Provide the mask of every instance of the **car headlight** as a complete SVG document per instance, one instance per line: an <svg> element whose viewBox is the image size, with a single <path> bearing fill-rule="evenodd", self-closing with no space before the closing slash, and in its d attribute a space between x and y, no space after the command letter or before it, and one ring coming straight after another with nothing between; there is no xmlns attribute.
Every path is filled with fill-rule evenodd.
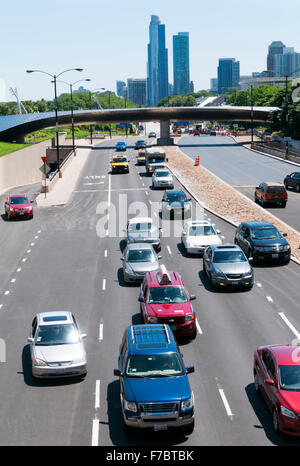
<svg viewBox="0 0 300 466"><path fill-rule="evenodd" d="M193 314L187 314L185 317L185 321L188 322L193 320Z"/></svg>
<svg viewBox="0 0 300 466"><path fill-rule="evenodd" d="M124 400L124 406L125 410L131 411L133 412L137 412L137 407L135 402L131 402L126 400Z"/></svg>
<svg viewBox="0 0 300 466"><path fill-rule="evenodd" d="M72 362L72 364L77 364L86 362L86 360L85 356L82 356L82 357L74 359Z"/></svg>
<svg viewBox="0 0 300 466"><path fill-rule="evenodd" d="M125 269L126 274L131 275L135 275L135 273L132 269L131 267L126 264Z"/></svg>
<svg viewBox="0 0 300 466"><path fill-rule="evenodd" d="M44 361L40 359L37 358L33 360L33 365L36 366L47 366L47 363Z"/></svg>
<svg viewBox="0 0 300 466"><path fill-rule="evenodd" d="M158 321L157 317L152 316L151 315L148 319L150 323L157 323Z"/></svg>
<svg viewBox="0 0 300 466"><path fill-rule="evenodd" d="M290 250L290 246L288 245L283 245L285 246L281 246L281 250L286 251Z"/></svg>
<svg viewBox="0 0 300 466"><path fill-rule="evenodd" d="M9 209L12 213L14 210L14 208L10 207L10 209Z"/></svg>
<svg viewBox="0 0 300 466"><path fill-rule="evenodd" d="M292 411L281 405L280 407L282 415L293 419L298 419L298 416Z"/></svg>
<svg viewBox="0 0 300 466"><path fill-rule="evenodd" d="M185 411L192 408L194 403L193 400L193 394L191 397L187 399L182 401L181 404L181 410L184 411Z"/></svg>
<svg viewBox="0 0 300 466"><path fill-rule="evenodd" d="M252 272L250 271L243 274L245 275L242 277L247 278L251 278L252 276Z"/></svg>

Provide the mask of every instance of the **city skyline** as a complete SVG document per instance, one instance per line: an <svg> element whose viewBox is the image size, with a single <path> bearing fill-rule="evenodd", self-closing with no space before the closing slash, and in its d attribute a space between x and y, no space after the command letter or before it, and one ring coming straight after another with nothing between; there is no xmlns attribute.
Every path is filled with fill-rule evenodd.
<svg viewBox="0 0 300 466"><path fill-rule="evenodd" d="M293 0L288 1L283 5L277 1L262 4L255 0L247 13L246 19L236 0L230 0L224 5L221 1L213 12L214 18L213 35L210 22L202 19L212 14L209 7L205 7L192 0L188 9L178 8L182 4L178 1L161 3L155 0L142 8L136 0L132 0L129 8L120 1L116 0L114 12L107 3L94 0L86 0L85 7L86 15L82 13L82 3L77 0L72 1L72 9L68 0L61 1L55 0L45 18L43 4L28 0L25 5L21 0L16 0L6 6L2 13L2 24L0 35L3 44L0 77L6 82L6 99L11 100L8 90L10 86L17 87L21 100L53 99L53 87L46 77L41 75L26 75L26 69L31 68L44 70L50 73L58 73L63 70L79 66L83 68L82 77L92 79L91 87L104 87L114 91L116 79L126 81L129 76L146 77L146 68L149 18L153 14L157 15L166 26L166 47L169 51L169 76L173 76L172 37L180 31L189 31L190 43L190 78L194 81L195 91L210 88L210 78L215 76L219 57L236 57L241 63L241 75L249 75L254 70L266 70L266 60L267 48L273 40L278 40L300 51L300 38L296 38L297 22L297 3ZM71 43L66 48L63 36L66 22L66 18L80 30L81 34L73 34ZM235 34L238 40L233 40L231 35L232 21L234 22ZM58 93L67 92L66 85L59 84ZM79 78L71 73L65 77L71 82ZM11 21L14 21L14 34L10 35ZM93 11L93 15L89 15L88 11ZM46 30L54 32L45 34Z"/></svg>

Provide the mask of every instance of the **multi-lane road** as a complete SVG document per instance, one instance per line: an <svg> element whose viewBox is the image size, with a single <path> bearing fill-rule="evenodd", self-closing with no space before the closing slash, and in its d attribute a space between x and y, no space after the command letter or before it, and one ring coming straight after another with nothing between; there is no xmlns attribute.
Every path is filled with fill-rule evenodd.
<svg viewBox="0 0 300 466"><path fill-rule="evenodd" d="M0 336L6 342L6 363L1 363L0 406L1 418L0 445L146 445L179 446L202 445L297 445L299 440L278 435L273 432L271 417L261 399L255 395L252 370L253 350L260 345L270 343L291 343L300 332L299 291L300 267L292 262L288 266L255 267L255 285L251 291L216 291L211 288L202 271L202 258L185 256L178 237L168 236L162 238L162 261L169 269L179 271L189 291L197 296L194 307L198 323L196 340L180 345L186 364L195 366L195 373L189 376L196 403L196 421L194 433L188 437L173 432L156 435L137 433L125 434L122 430L118 379L113 376L113 369L117 367L118 349L125 327L133 323L140 323L138 296L139 286L126 286L122 278L121 252L124 245L124 237L115 234L112 224L104 224L104 231L100 228L104 203L111 205L110 217L124 212L125 200L130 208L129 218L135 216L135 209L147 208L150 216L152 205L161 200L163 192L151 190L151 178L144 177L144 167L135 167L136 152L132 147L127 150L130 161L130 174L110 175L110 163L116 141L105 141L91 152L70 203L66 207L35 208L35 215L32 221L6 221L3 215L0 224L0 247L1 251L0 274ZM69 310L73 312L87 337L88 375L84 380L34 381L31 375L29 346L26 340L33 315L46 310ZM233 242L234 227L206 212L202 215L219 228L224 242ZM154 220L161 221L158 212L152 211ZM134 138L128 138L128 144L133 146ZM221 159L224 147L219 147L219 155Z"/></svg>

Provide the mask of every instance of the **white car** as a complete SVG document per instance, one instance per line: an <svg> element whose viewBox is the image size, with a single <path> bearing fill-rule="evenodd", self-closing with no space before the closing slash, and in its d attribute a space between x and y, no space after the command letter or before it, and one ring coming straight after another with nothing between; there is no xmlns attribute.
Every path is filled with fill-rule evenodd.
<svg viewBox="0 0 300 466"><path fill-rule="evenodd" d="M165 169L156 169L155 173L152 176L152 185L153 189L160 188L164 188L173 189L174 187L174 183L172 175L169 170Z"/></svg>
<svg viewBox="0 0 300 466"><path fill-rule="evenodd" d="M211 245L215 245L222 244L222 240L218 235L221 233L220 230L215 230L213 226L207 221L189 221L184 224L182 232L181 240L184 247L187 253L192 254L199 254L203 253L206 247Z"/></svg>

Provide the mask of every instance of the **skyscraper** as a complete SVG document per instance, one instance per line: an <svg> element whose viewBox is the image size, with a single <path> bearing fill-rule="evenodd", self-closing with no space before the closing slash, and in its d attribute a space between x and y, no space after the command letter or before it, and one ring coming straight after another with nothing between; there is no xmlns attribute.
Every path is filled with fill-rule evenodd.
<svg viewBox="0 0 300 466"><path fill-rule="evenodd" d="M179 32L177 35L173 36L173 61L174 83L174 95L182 94L186 94L190 92L190 82L189 59L189 32Z"/></svg>
<svg viewBox="0 0 300 466"><path fill-rule="evenodd" d="M274 76L278 77L287 76L295 76L300 77L300 53L295 52L293 47L283 47L283 54L274 54L274 72L275 70Z"/></svg>
<svg viewBox="0 0 300 466"><path fill-rule="evenodd" d="M240 62L233 58L219 58L218 75L218 93L221 94L226 92L230 88L239 86L240 76Z"/></svg>
<svg viewBox="0 0 300 466"><path fill-rule="evenodd" d="M116 84L116 90L117 96L122 97L124 97L124 88L126 87L126 83L123 81L118 81L117 79Z"/></svg>
<svg viewBox="0 0 300 466"><path fill-rule="evenodd" d="M134 103L138 105L146 105L146 79L135 79L129 78L128 80L127 78L128 99L132 101Z"/></svg>
<svg viewBox="0 0 300 466"><path fill-rule="evenodd" d="M278 54L282 54L285 46L281 41L274 41L269 45L268 49L267 62L267 72L269 77L271 77L275 76L275 55Z"/></svg>
<svg viewBox="0 0 300 466"><path fill-rule="evenodd" d="M165 25L161 23L159 17L152 14L149 29L149 43L147 47L148 54L147 71L147 91L148 105L156 105L160 100L168 95L168 51L165 45Z"/></svg>

